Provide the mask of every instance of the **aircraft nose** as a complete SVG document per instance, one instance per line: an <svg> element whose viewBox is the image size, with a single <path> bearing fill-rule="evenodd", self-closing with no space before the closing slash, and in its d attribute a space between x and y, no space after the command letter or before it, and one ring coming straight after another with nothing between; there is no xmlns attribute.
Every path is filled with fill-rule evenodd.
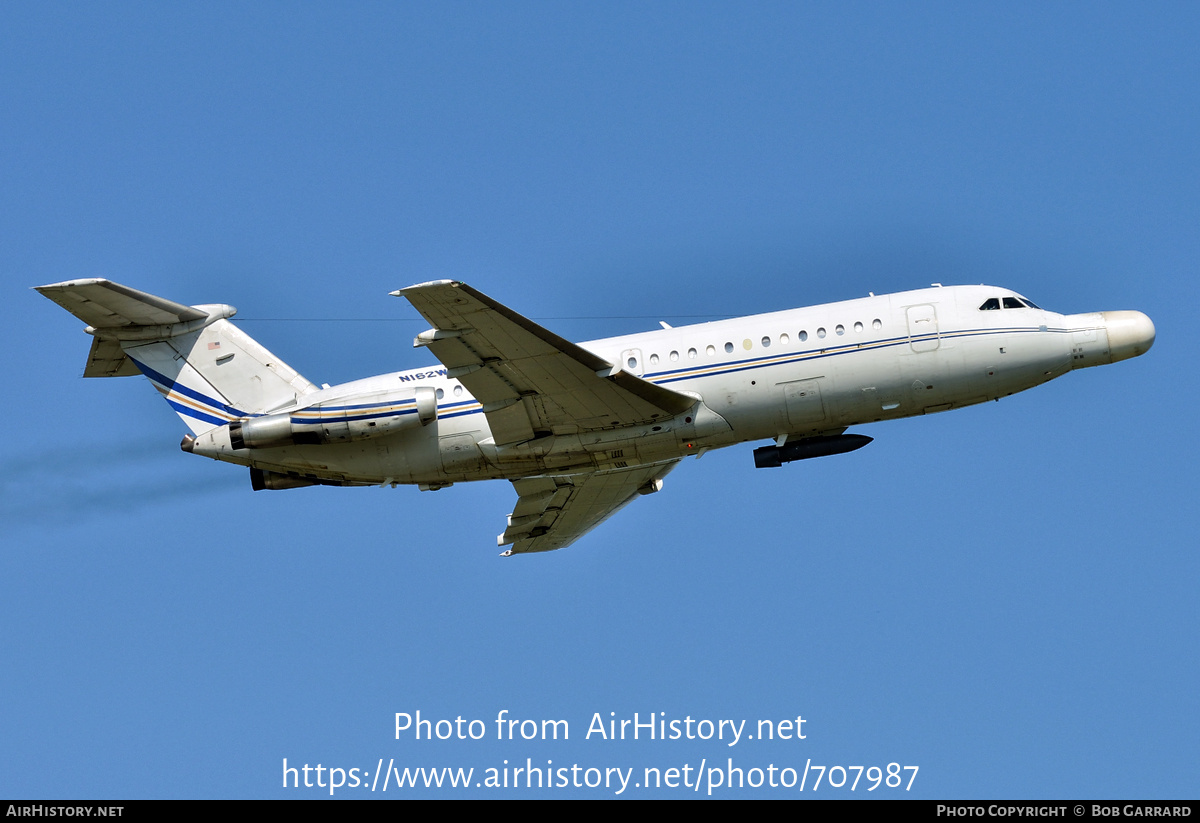
<svg viewBox="0 0 1200 823"><path fill-rule="evenodd" d="M1106 327L1112 361L1114 362L1139 356L1149 350L1154 342L1156 334L1154 324L1146 314L1138 311L1112 311L1101 313Z"/></svg>

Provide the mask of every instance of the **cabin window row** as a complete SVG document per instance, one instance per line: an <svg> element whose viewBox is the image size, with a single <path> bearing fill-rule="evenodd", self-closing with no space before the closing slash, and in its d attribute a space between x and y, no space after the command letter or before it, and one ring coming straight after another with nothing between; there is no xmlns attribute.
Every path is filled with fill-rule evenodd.
<svg viewBox="0 0 1200 823"><path fill-rule="evenodd" d="M758 343L762 348L770 348L776 341L781 347L791 344L791 337L785 332L774 338L770 336L763 336ZM669 362L677 362L685 355L679 350L672 350L665 356ZM837 336L844 336L848 329L842 324L836 324L832 333ZM816 339L825 339L829 333L825 327L818 327L815 332ZM808 330L801 330L796 336L797 342L806 342L810 336ZM699 358L699 350L693 347L686 350L686 358L691 359ZM736 348L734 342L726 341L723 348L726 354L733 354ZM753 340L747 338L742 341L741 346L746 351L752 350L755 344ZM717 349L713 344L705 347L705 355L709 357L717 356ZM655 352L648 358L651 366L660 364L660 356ZM853 324L853 332L857 334L864 332L864 324L860 321ZM872 321L872 328L879 331L882 327L882 320L877 318ZM636 368L636 358L629 358L628 368Z"/></svg>

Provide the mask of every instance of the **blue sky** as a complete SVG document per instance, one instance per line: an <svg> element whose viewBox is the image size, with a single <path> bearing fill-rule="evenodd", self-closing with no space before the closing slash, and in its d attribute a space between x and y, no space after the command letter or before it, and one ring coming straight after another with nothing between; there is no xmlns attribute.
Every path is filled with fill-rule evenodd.
<svg viewBox="0 0 1200 823"><path fill-rule="evenodd" d="M0 507L0 695L0 795L12 797L322 797L329 789L282 789L282 766L495 768L518 765L631 769L680 767L919 766L909 797L1194 797L1198 791L1196 469L1193 323L1198 295L1200 13L1194 4L252 4L7 5L0 13L0 256L11 386ZM242 327L311 380L332 383L428 363L409 343L424 324L391 290L436 277L462 279L573 340L921 287L933 282L1003 284L1058 312L1140 309L1154 318L1159 339L1145 358L1076 373L998 404L863 428L876 442L850 455L755 471L748 444L684 463L664 486L566 551L501 560L493 543L516 496L505 482L438 491L323 488L252 493L245 471L180 453L181 424L144 379L80 380L89 340L77 321L28 287L78 277L105 277L183 302L236 304ZM805 721L804 741L585 740L592 716ZM487 722L483 741L395 739L396 712ZM496 741L498 712L520 719L567 719L569 741ZM432 790L434 796L612 796L611 788ZM714 796L814 796L766 787L716 790ZM630 788L624 796L687 796L692 790ZM416 796L357 788L339 789L337 797ZM864 784L815 796L872 796Z"/></svg>

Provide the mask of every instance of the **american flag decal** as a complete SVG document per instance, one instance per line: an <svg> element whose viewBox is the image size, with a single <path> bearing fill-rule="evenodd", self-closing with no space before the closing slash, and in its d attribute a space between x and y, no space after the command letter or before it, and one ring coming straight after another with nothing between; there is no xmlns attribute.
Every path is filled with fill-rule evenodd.
<svg viewBox="0 0 1200 823"><path fill-rule="evenodd" d="M211 350L220 349L220 342L218 341L216 342L212 342L208 343L208 349Z"/></svg>

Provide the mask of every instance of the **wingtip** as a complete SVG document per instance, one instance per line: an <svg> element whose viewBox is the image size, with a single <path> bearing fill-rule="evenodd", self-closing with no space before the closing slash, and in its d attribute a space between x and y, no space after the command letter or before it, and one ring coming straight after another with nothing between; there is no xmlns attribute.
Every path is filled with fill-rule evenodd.
<svg viewBox="0 0 1200 823"><path fill-rule="evenodd" d="M390 296L394 296L401 297L408 293L424 289L436 287L448 286L456 288L466 284L461 281L456 281L448 279L443 279L415 284L390 292Z"/></svg>
<svg viewBox="0 0 1200 823"><path fill-rule="evenodd" d="M30 288L41 293L48 291L81 286L103 284L111 282L104 278L83 278L36 286Z"/></svg>

